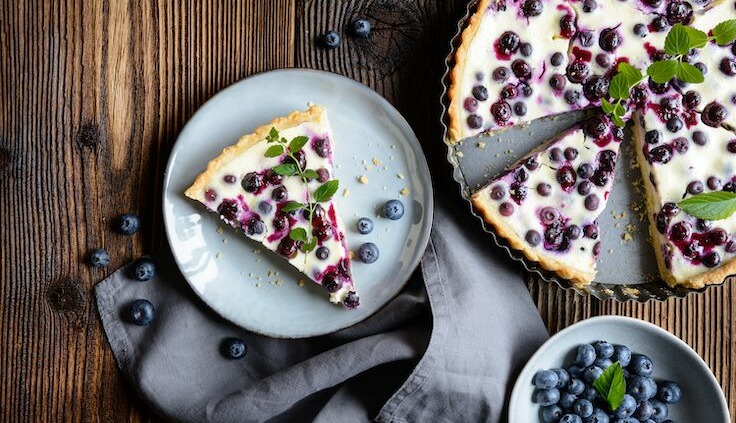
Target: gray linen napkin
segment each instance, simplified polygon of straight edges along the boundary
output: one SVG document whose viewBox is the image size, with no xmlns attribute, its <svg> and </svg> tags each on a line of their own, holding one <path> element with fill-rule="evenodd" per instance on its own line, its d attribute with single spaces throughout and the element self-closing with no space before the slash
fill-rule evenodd
<svg viewBox="0 0 736 423">
<path fill-rule="evenodd" d="M 516 269 L 477 230 L 477 221 L 461 226 L 458 222 L 469 221 L 466 210 L 458 211 L 459 206 L 437 206 L 431 238 L 420 269 L 401 293 L 376 314 L 360 324 L 326 336 L 300 340 L 274 339 L 250 333 L 221 319 L 195 296 L 176 268 L 168 250 L 154 255 L 159 275 L 147 283 L 133 282 L 122 268 L 96 286 L 97 301 L 102 322 L 119 367 L 144 399 L 169 420 L 188 422 L 367 422 L 500 422 L 515 374 L 548 335 Z M 129 303 L 138 298 L 146 298 L 156 305 L 156 318 L 149 326 L 140 327 L 127 323 L 123 317 Z M 222 340 L 233 335 L 245 339 L 249 354 L 242 360 L 225 360 L 218 351 Z"/>
</svg>

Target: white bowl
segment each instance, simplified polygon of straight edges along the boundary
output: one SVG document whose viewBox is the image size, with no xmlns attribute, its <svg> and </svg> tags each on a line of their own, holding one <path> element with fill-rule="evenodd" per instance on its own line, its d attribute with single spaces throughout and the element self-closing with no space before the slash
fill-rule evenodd
<svg viewBox="0 0 736 423">
<path fill-rule="evenodd" d="M 533 391 L 532 378 L 538 370 L 557 368 L 572 364 L 577 345 L 606 339 L 609 343 L 626 345 L 634 352 L 648 355 L 654 362 L 654 379 L 659 380 L 669 380 L 677 382 L 683 390 L 683 397 L 681 401 L 669 407 L 669 418 L 678 423 L 702 422 L 715 423 L 727 423 L 731 421 L 727 405 L 722 391 L 716 379 L 705 363 L 694 350 L 678 338 L 657 326 L 637 319 L 617 316 L 599 316 L 577 323 L 558 333 L 541 346 L 528 362 L 518 377 L 512 392 L 509 408 L 509 422 L 536 423 L 540 421 L 538 416 L 540 407 L 532 402 Z"/>
</svg>

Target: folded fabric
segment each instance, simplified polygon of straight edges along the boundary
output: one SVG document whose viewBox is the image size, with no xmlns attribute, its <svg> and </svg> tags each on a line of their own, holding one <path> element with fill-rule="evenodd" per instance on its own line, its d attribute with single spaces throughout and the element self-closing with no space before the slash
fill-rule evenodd
<svg viewBox="0 0 736 423">
<path fill-rule="evenodd" d="M 420 268 L 403 291 L 376 314 L 352 327 L 321 337 L 296 340 L 274 339 L 247 332 L 218 317 L 188 287 L 167 249 L 152 256 L 158 267 L 157 277 L 143 284 L 130 279 L 122 268 L 96 286 L 97 301 L 102 322 L 120 370 L 148 403 L 168 419 L 185 422 L 367 422 L 458 422 L 501 421 L 515 375 L 548 335 L 515 266 L 509 264 L 500 250 L 489 246 L 488 238 L 478 234 L 477 222 L 459 223 L 470 220 L 460 205 L 437 206 L 431 239 Z M 140 327 L 127 323 L 122 316 L 132 300 L 145 298 L 156 305 L 156 318 L 149 326 Z M 248 355 L 242 360 L 228 360 L 219 353 L 220 344 L 227 337 L 239 337 L 247 341 Z"/>
</svg>

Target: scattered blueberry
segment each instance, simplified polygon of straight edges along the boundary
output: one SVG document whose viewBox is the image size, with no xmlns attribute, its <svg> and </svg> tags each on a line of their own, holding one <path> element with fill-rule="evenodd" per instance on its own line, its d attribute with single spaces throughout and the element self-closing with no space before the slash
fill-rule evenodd
<svg viewBox="0 0 736 423">
<path fill-rule="evenodd" d="M 341 39 L 338 33 L 334 31 L 329 31 L 324 34 L 321 41 L 322 41 L 323 46 L 329 49 L 334 49 L 338 47 L 340 43 Z"/>
<path fill-rule="evenodd" d="M 364 217 L 358 220 L 356 224 L 358 232 L 361 234 L 368 234 L 372 232 L 374 227 L 373 221 L 370 218 Z"/>
<path fill-rule="evenodd" d="M 141 282 L 150 280 L 155 274 L 155 265 L 150 259 L 146 258 L 141 258 L 132 264 L 130 271 L 131 272 L 130 276 L 134 279 Z"/>
<path fill-rule="evenodd" d="M 129 314 L 130 322 L 139 326 L 145 326 L 151 323 L 154 317 L 155 313 L 155 309 L 153 305 L 150 301 L 143 299 L 138 299 L 133 302 L 130 306 L 129 310 Z"/>
<path fill-rule="evenodd" d="M 358 256 L 360 260 L 364 263 L 369 264 L 373 263 L 378 260 L 379 256 L 379 252 L 378 247 L 373 243 L 369 242 L 361 245 L 358 250 Z"/>
<path fill-rule="evenodd" d="M 323 260 L 327 259 L 329 255 L 329 250 L 326 246 L 321 246 L 316 249 L 315 253 L 318 259 Z"/>
<path fill-rule="evenodd" d="M 359 19 L 352 22 L 350 29 L 352 34 L 357 37 L 362 38 L 367 38 L 370 34 L 372 27 L 371 23 L 365 19 Z"/>
<path fill-rule="evenodd" d="M 114 226 L 115 231 L 122 234 L 127 235 L 131 235 L 137 232 L 140 228 L 140 218 L 136 215 L 131 213 L 127 213 L 122 215 L 115 219 Z"/>
<path fill-rule="evenodd" d="M 558 375 L 554 372 L 550 370 L 542 370 L 537 373 L 533 378 L 533 383 L 537 388 L 542 389 L 546 389 L 553 388 L 557 387 L 559 380 Z"/>
<path fill-rule="evenodd" d="M 244 357 L 247 353 L 247 346 L 244 340 L 237 338 L 228 338 L 223 341 L 222 346 L 222 352 L 225 357 L 231 359 L 240 359 Z"/>
<path fill-rule="evenodd" d="M 399 200 L 393 199 L 386 202 L 383 208 L 383 213 L 386 218 L 393 220 L 398 220 L 403 216 L 404 212 L 404 204 Z"/>
<path fill-rule="evenodd" d="M 108 266 L 110 262 L 110 258 L 109 254 L 106 250 L 102 249 L 93 249 L 88 255 L 88 263 L 92 266 L 97 268 L 104 267 Z"/>
</svg>

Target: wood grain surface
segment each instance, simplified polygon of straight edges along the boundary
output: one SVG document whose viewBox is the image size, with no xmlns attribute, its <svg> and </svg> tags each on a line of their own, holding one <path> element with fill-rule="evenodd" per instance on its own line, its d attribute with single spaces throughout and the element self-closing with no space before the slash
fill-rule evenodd
<svg viewBox="0 0 736 423">
<path fill-rule="evenodd" d="M 120 377 L 105 339 L 93 301 L 92 286 L 117 267 L 164 244 L 160 207 L 162 171 L 178 132 L 194 111 L 217 91 L 249 75 L 274 68 L 305 67 L 322 69 L 349 76 L 379 91 L 404 114 L 424 146 L 438 186 L 455 191 L 444 157 L 438 106 L 443 61 L 458 19 L 465 13 L 465 0 L 161 0 L 0 1 L 0 422 L 138 422 L 159 420 Z M 603 302 L 577 296 L 545 283 L 526 282 L 551 333 L 587 317 L 602 314 L 628 315 L 654 322 L 686 341 L 705 359 L 722 385 L 731 409 L 736 409 L 733 327 L 735 294 L 731 283 L 685 299 L 644 304 Z M 132 237 L 117 235 L 108 228 L 112 218 L 129 210 L 140 214 L 145 224 L 142 231 Z M 104 270 L 93 270 L 82 262 L 87 251 L 100 246 L 110 250 L 113 263 Z M 356 17 L 368 17 L 376 27 L 370 40 L 360 40 L 347 36 L 346 26 Z M 334 51 L 318 47 L 318 36 L 331 28 L 341 32 L 344 42 Z"/>
</svg>

